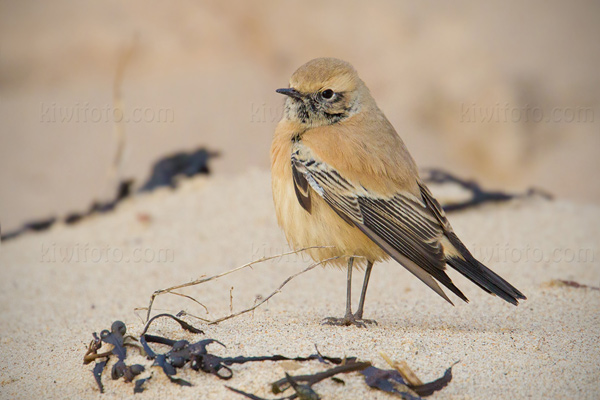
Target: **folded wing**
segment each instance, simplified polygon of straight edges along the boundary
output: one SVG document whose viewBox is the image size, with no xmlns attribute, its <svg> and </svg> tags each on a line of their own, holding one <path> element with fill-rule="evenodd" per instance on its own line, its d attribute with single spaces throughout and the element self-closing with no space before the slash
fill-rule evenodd
<svg viewBox="0 0 600 400">
<path fill-rule="evenodd" d="M 294 144 L 291 159 L 296 193 L 300 204 L 310 213 L 310 197 L 308 187 L 312 188 L 336 213 L 348 223 L 353 224 L 391 256 L 446 300 L 451 303 L 440 287 L 437 282 L 441 283 L 463 300 L 468 301 L 466 297 L 453 283 L 445 271 L 447 262 L 456 269 L 488 292 L 499 294 L 504 299 L 516 305 L 516 298 L 525 298 L 520 292 L 473 258 L 453 232 L 439 204 L 433 198 L 425 186 L 421 186 L 421 196 L 417 197 L 410 193 L 397 192 L 392 196 L 383 196 L 369 191 L 357 182 L 352 182 L 340 175 L 334 168 L 316 159 L 309 148 L 299 141 Z M 452 263 L 445 252 L 444 246 L 452 246 L 454 257 Z M 461 256 L 465 250 L 469 257 Z"/>
</svg>

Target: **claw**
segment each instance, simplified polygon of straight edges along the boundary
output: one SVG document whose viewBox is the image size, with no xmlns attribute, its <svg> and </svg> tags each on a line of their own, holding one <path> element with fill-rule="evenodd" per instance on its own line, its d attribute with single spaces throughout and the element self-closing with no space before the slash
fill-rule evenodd
<svg viewBox="0 0 600 400">
<path fill-rule="evenodd" d="M 352 325 L 356 326 L 360 328 L 367 328 L 367 324 L 377 324 L 377 322 L 373 320 L 363 319 L 357 318 L 351 314 L 342 318 L 330 317 L 325 318 L 321 322 L 322 325 L 347 326 L 351 326 Z"/>
<path fill-rule="evenodd" d="M 369 324 L 378 325 L 377 321 L 373 319 L 363 319 L 361 314 L 360 316 L 356 313 L 355 312 L 354 317 L 355 320 L 363 322 L 365 324 Z"/>
</svg>

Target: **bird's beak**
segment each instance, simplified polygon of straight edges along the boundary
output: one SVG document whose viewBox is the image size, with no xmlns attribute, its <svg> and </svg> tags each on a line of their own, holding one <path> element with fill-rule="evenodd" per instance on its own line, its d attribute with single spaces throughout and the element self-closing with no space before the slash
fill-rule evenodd
<svg viewBox="0 0 600 400">
<path fill-rule="evenodd" d="M 296 90 L 292 88 L 283 88 L 275 90 L 278 93 L 283 94 L 290 97 L 298 99 L 302 98 L 302 97 L 301 93 Z"/>
</svg>

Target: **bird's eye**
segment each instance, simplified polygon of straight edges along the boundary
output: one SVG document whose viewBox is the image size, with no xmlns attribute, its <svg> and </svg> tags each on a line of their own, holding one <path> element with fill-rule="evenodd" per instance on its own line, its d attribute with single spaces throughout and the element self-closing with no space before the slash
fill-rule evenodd
<svg viewBox="0 0 600 400">
<path fill-rule="evenodd" d="M 325 99 L 331 99 L 333 97 L 334 93 L 334 91 L 330 89 L 325 89 L 321 94 L 321 96 Z"/>
</svg>

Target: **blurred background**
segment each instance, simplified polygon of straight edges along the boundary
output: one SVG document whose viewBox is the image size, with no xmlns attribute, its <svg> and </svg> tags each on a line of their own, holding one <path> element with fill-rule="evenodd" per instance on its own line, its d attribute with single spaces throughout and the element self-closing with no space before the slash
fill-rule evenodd
<svg viewBox="0 0 600 400">
<path fill-rule="evenodd" d="M 140 186 L 156 160 L 177 151 L 192 151 L 201 147 L 221 153 L 210 165 L 214 174 L 237 174 L 249 169 L 268 169 L 270 139 L 282 112 L 283 99 L 274 90 L 285 86 L 295 69 L 312 58 L 326 56 L 342 58 L 353 64 L 421 167 L 440 167 L 493 189 L 518 190 L 535 187 L 576 202 L 600 204 L 600 159 L 600 46 L 600 2 L 570 1 L 409 2 L 299 1 L 101 1 L 4 1 L 0 1 L 0 219 L 4 232 L 27 221 L 87 209 L 92 201 L 113 197 L 117 180 L 131 178 Z"/>
</svg>

